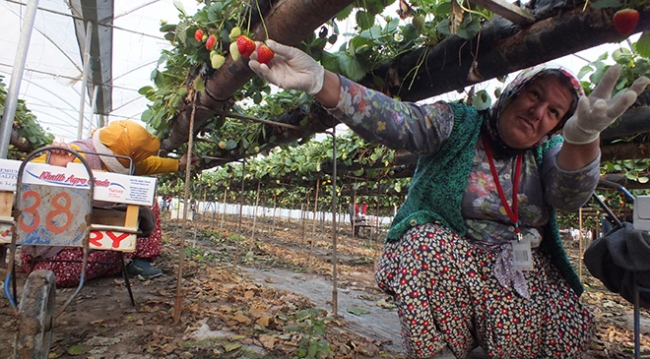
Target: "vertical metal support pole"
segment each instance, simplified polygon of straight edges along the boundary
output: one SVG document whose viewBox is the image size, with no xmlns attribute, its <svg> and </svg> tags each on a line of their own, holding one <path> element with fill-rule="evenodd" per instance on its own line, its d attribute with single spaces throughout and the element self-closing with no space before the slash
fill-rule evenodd
<svg viewBox="0 0 650 359">
<path fill-rule="evenodd" d="M 88 130 L 86 132 L 86 136 L 84 137 L 89 138 L 91 135 L 94 121 L 92 116 L 95 114 L 96 108 L 96 101 L 97 99 L 99 86 L 93 86 L 93 93 L 91 101 L 91 119 L 89 122 Z M 95 128 L 99 128 L 99 124 L 101 121 L 99 116 L 97 122 L 97 127 Z"/>
<path fill-rule="evenodd" d="M 6 158 L 8 152 L 18 98 L 21 83 L 27 55 L 31 35 L 35 20 L 36 12 L 39 0 L 28 0 L 26 7 L 21 30 L 15 59 L 10 82 L 5 102 L 5 105 L 2 117 L 2 122 L 0 126 L 0 158 Z"/>
<path fill-rule="evenodd" d="M 85 44 L 83 57 L 84 65 L 82 81 L 80 108 L 80 114 L 78 126 L 77 136 L 77 140 L 81 140 L 83 135 L 84 112 L 85 108 L 85 97 L 88 77 L 90 69 L 90 51 L 92 35 L 92 23 L 87 21 Z"/>
</svg>

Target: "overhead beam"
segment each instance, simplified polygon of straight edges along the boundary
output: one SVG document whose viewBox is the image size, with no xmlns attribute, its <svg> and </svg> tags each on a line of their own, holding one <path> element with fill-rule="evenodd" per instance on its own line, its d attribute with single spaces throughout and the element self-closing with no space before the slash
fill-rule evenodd
<svg viewBox="0 0 650 359">
<path fill-rule="evenodd" d="M 361 82 L 368 87 L 376 88 L 376 76 L 383 79 L 386 85 L 382 90 L 406 101 L 418 101 L 449 92 L 463 89 L 474 84 L 499 77 L 609 42 L 616 43 L 626 39 L 615 30 L 612 21 L 614 10 L 588 8 L 584 10 L 579 6 L 576 8 L 559 11 L 553 16 L 537 22 L 523 29 L 499 17 L 494 18 L 485 23 L 479 36 L 469 40 L 455 36 L 447 38 L 433 48 L 421 48 L 398 58 L 365 77 Z M 650 29 L 650 5 L 639 9 L 640 20 L 633 33 L 637 33 Z"/>
</svg>

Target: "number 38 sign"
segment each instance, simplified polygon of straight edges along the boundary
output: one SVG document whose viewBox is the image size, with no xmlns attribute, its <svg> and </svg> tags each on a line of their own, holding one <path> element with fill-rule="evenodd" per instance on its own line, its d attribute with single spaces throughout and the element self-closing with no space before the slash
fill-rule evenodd
<svg viewBox="0 0 650 359">
<path fill-rule="evenodd" d="M 21 191 L 17 192 L 16 204 L 19 215 L 16 225 L 17 245 L 45 245 L 82 247 L 84 238 L 88 235 L 87 217 L 91 212 L 91 195 L 88 189 L 49 186 L 45 185 L 23 183 Z"/>
</svg>

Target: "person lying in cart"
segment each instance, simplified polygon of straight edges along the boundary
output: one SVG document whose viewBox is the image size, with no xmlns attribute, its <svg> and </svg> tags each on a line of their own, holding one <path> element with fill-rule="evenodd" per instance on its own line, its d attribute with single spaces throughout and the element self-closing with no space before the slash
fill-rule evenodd
<svg viewBox="0 0 650 359">
<path fill-rule="evenodd" d="M 422 105 L 399 101 L 326 70 L 312 58 L 298 49 L 267 40 L 267 45 L 276 54 L 268 64 L 258 63 L 256 53 L 250 56 L 249 67 L 261 77 L 283 89 L 301 90 L 313 96 L 334 116 L 366 140 L 395 149 L 405 149 L 420 155 L 407 198 L 392 222 L 382 254 L 376 266 L 375 275 L 379 287 L 394 298 L 400 320 L 405 349 L 409 358 L 431 358 L 449 350 L 458 358 L 465 358 L 478 345 L 492 358 L 578 358 L 589 347 L 595 327 L 595 317 L 579 300 L 583 288 L 569 261 L 560 239 L 555 210 L 575 211 L 588 201 L 598 182 L 600 154 L 599 135 L 630 106 L 650 82 L 645 76 L 637 79 L 628 90 L 612 98 L 612 92 L 621 72 L 620 65 L 611 66 L 590 96 L 585 95 L 577 78 L 561 67 L 540 66 L 521 71 L 506 87 L 491 110 L 481 111 L 461 103 L 443 101 Z"/>
<path fill-rule="evenodd" d="M 178 171 L 185 168 L 188 156 L 184 155 L 179 159 L 164 158 L 153 155 L 158 152 L 160 145 L 158 138 L 147 131 L 142 125 L 130 120 L 113 121 L 107 126 L 95 131 L 90 138 L 68 144 L 54 144 L 68 147 L 75 150 L 130 157 L 135 167 L 135 175 L 146 175 Z M 49 270 L 55 274 L 57 287 L 73 287 L 79 285 L 83 252 L 82 248 L 67 248 L 51 246 L 23 246 L 21 252 L 21 262 L 23 270 L 29 274 L 34 257 L 39 260 L 33 268 Z M 150 212 L 139 210 L 146 214 L 140 217 L 140 230 L 149 234 L 137 239 L 135 252 L 124 254 L 128 261 L 127 272 L 131 275 L 138 275 L 145 279 L 159 276 L 163 274 L 161 269 L 153 267 L 150 263 L 161 254 L 161 243 L 160 212 L 158 204 L 155 200 Z M 121 270 L 118 251 L 99 250 L 90 252 L 86 272 L 86 279 L 119 274 Z M 130 162 L 124 158 L 86 153 L 81 153 L 92 169 L 125 174 L 130 174 Z M 64 166 L 75 159 L 68 151 L 51 151 L 47 160 L 50 165 Z M 38 159 L 45 161 L 45 155 Z M 194 157 L 193 162 L 198 161 Z M 102 264 L 91 262 L 103 262 Z"/>
</svg>

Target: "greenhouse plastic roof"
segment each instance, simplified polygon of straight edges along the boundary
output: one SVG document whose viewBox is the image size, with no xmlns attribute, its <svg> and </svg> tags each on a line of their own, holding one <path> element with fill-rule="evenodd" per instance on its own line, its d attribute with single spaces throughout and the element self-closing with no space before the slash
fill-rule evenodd
<svg viewBox="0 0 650 359">
<path fill-rule="evenodd" d="M 171 47 L 159 31 L 161 19 L 174 24 L 178 19 L 178 12 L 172 0 L 40 0 L 38 6 L 19 93 L 19 99 L 23 100 L 42 126 L 60 139 L 76 140 L 81 106 L 81 91 L 84 66 L 83 56 L 86 34 L 86 19 L 98 25 L 91 30 L 91 62 L 88 83 L 98 85 L 95 113 L 107 115 L 107 122 L 119 119 L 139 119 L 142 112 L 147 108 L 148 100 L 138 93 L 139 88 L 152 84 L 150 75 L 157 65 L 162 49 Z M 0 4 L 0 30 L 3 35 L 0 41 L 0 75 L 8 89 L 10 83 L 27 1 L 9 1 Z M 93 108 L 90 102 L 93 91 L 86 91 L 84 110 L 84 138 L 99 122 L 100 116 L 92 114 Z M 196 2 L 191 0 L 178 1 L 189 11 L 195 11 Z"/>
</svg>

